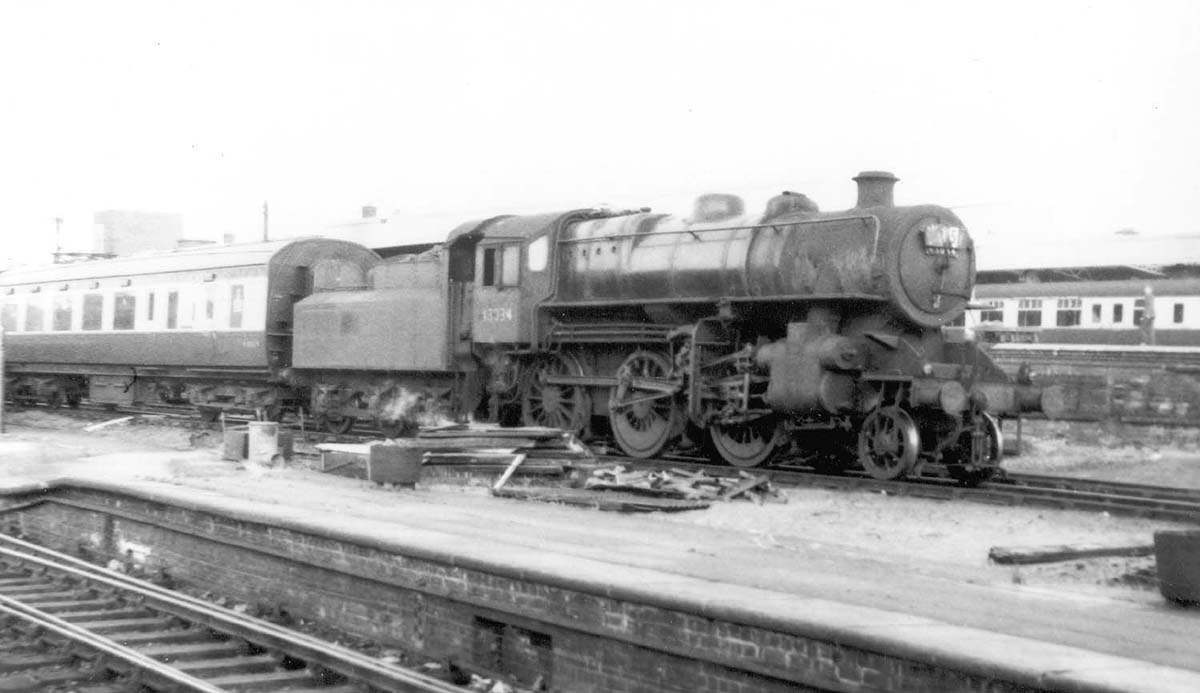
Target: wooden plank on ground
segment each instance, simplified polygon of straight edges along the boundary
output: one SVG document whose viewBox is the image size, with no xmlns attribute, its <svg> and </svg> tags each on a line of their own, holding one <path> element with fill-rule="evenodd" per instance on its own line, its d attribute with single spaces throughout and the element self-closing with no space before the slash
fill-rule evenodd
<svg viewBox="0 0 1200 693">
<path fill-rule="evenodd" d="M 1056 562 L 1101 557 L 1135 557 L 1153 555 L 1154 551 L 1153 545 L 1116 546 L 1106 546 L 1094 544 L 1077 544 L 1028 547 L 992 547 L 989 551 L 989 560 L 1002 565 L 1019 565 Z"/>
<path fill-rule="evenodd" d="M 512 462 L 492 487 L 492 493 L 497 494 L 508 481 L 519 466 L 525 461 L 525 454 L 516 454 L 513 459 Z"/>
<path fill-rule="evenodd" d="M 669 498 L 646 497 L 608 491 L 592 492 L 581 489 L 538 487 L 526 487 L 522 488 L 505 488 L 494 494 L 501 497 L 566 504 L 594 508 L 606 511 L 629 512 L 672 512 L 707 508 L 711 504 L 706 501 Z"/>
<path fill-rule="evenodd" d="M 765 476 L 755 476 L 746 474 L 744 479 L 726 490 L 722 491 L 718 497 L 721 500 L 728 500 L 737 496 L 740 494 L 749 492 L 769 483 L 769 477 Z"/>
</svg>

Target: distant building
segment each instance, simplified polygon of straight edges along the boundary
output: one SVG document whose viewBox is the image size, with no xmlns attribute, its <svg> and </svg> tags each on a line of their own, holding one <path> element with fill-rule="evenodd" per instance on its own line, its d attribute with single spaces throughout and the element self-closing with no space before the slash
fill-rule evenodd
<svg viewBox="0 0 1200 693">
<path fill-rule="evenodd" d="M 163 251 L 176 249 L 182 240 L 183 219 L 180 214 L 126 210 L 107 210 L 94 213 L 93 253 L 109 255 L 125 255 L 148 251 Z"/>
</svg>

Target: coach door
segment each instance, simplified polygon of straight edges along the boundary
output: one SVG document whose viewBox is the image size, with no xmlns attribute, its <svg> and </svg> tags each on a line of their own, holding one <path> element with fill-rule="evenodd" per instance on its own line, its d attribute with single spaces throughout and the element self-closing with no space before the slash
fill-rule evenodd
<svg viewBox="0 0 1200 693">
<path fill-rule="evenodd" d="M 491 238 L 480 242 L 476 249 L 476 274 L 474 316 L 474 341 L 482 343 L 515 343 L 522 340 L 521 294 L 520 283 L 522 244 L 520 238 Z"/>
</svg>

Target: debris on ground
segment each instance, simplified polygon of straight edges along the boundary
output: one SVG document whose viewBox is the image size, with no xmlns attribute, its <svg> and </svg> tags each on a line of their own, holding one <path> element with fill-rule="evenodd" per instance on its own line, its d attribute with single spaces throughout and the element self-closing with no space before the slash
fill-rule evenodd
<svg viewBox="0 0 1200 693">
<path fill-rule="evenodd" d="M 992 562 L 1003 565 L 1023 565 L 1066 561 L 1102 557 L 1136 557 L 1152 555 L 1155 547 L 1151 544 L 1126 546 L 1107 546 L 1095 544 L 1077 544 L 1073 545 L 1062 545 L 1023 547 L 991 547 L 988 556 Z"/>
<path fill-rule="evenodd" d="M 600 491 L 572 488 L 548 487 L 526 487 L 518 488 L 506 487 L 492 492 L 494 496 L 505 498 L 553 503 L 597 509 L 603 511 L 628 512 L 670 512 L 703 509 L 710 507 L 710 501 L 648 496 L 615 491 Z"/>
<path fill-rule="evenodd" d="M 735 477 L 712 476 L 702 471 L 691 471 L 675 468 L 667 470 L 627 470 L 623 465 L 594 469 L 584 483 L 584 489 L 623 491 L 632 493 L 688 500 L 730 500 L 740 498 L 750 500 L 756 503 L 771 502 L 786 503 L 786 497 L 773 487 L 768 475 L 755 475 L 742 470 Z"/>
<path fill-rule="evenodd" d="M 135 419 L 135 416 L 125 416 L 123 417 L 111 419 L 103 422 L 89 425 L 82 429 L 86 432 L 93 432 L 120 424 L 129 422 Z"/>
</svg>

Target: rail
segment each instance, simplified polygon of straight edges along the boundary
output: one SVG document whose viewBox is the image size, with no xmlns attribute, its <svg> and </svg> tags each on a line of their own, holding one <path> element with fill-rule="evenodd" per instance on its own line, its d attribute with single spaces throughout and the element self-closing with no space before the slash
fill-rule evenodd
<svg viewBox="0 0 1200 693">
<path fill-rule="evenodd" d="M 16 562 L 37 566 L 48 571 L 134 595 L 145 608 L 172 616 L 304 661 L 311 667 L 315 665 L 338 673 L 350 679 L 383 691 L 448 693 L 462 689 L 426 675 L 394 666 L 344 647 L 132 578 L 124 575 L 16 538 L 0 535 L 0 556 Z M 38 623 L 76 642 L 101 651 L 189 690 L 212 692 L 223 690 L 157 662 L 136 651 L 5 597 L 1 604 L 6 612 Z"/>
</svg>

